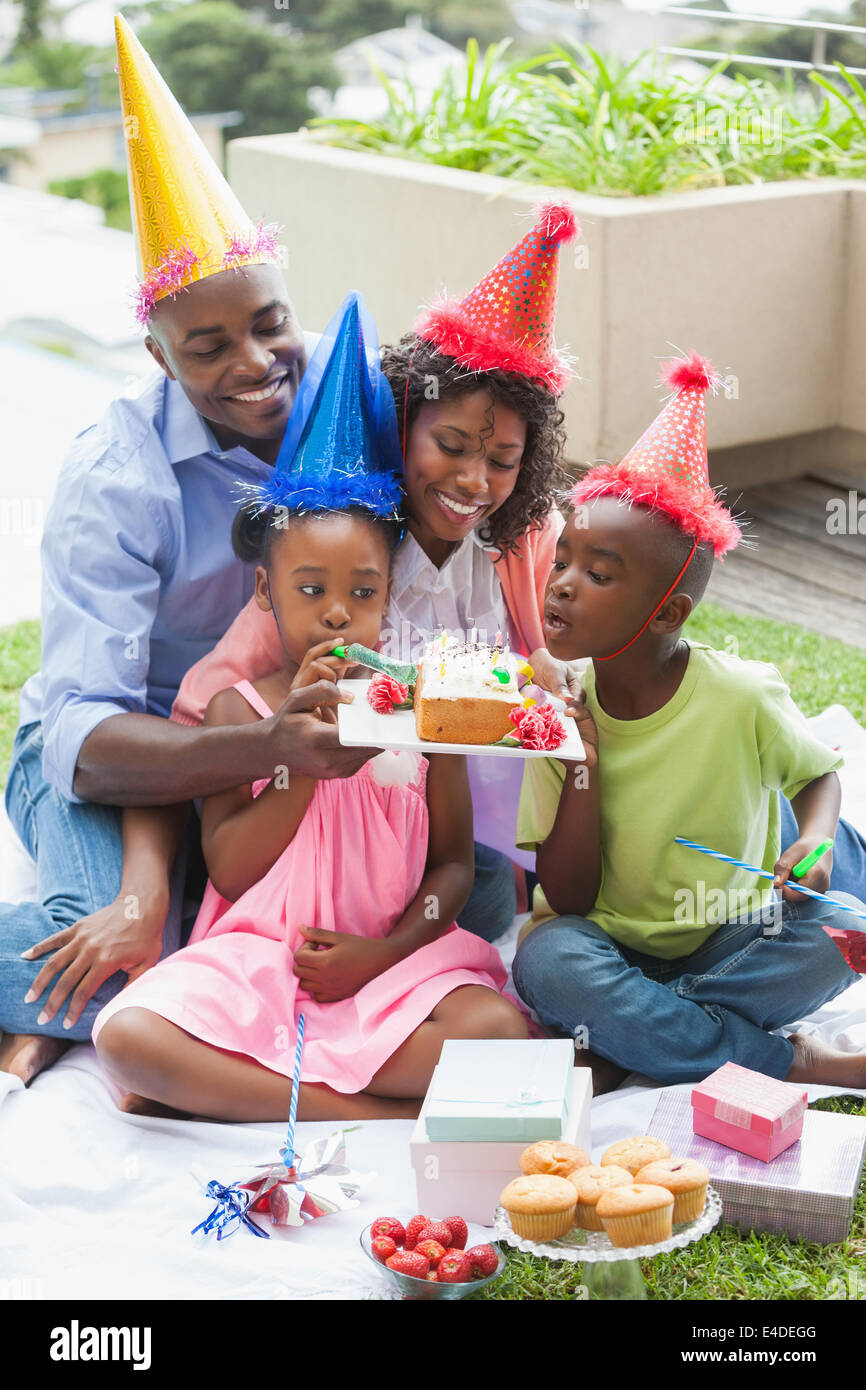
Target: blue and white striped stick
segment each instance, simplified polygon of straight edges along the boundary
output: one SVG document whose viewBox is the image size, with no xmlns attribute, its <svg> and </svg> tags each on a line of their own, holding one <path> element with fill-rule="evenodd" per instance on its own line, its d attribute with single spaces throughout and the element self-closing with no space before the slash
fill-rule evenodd
<svg viewBox="0 0 866 1390">
<path fill-rule="evenodd" d="M 293 1166 L 295 1157 L 294 1146 L 294 1137 L 296 1120 L 304 1031 L 304 1015 L 300 1013 L 298 1021 L 296 1052 L 292 1084 L 292 1092 L 290 1106 L 289 1124 L 286 1143 L 280 1153 L 288 1169 Z"/>
<path fill-rule="evenodd" d="M 676 843 L 701 852 L 715 859 L 750 871 L 763 878 L 773 881 L 775 877 L 773 873 L 762 869 L 733 857 L 711 849 L 699 843 L 680 837 L 675 837 Z M 848 912 L 866 922 L 866 913 L 826 895 L 817 892 L 793 880 L 787 880 L 786 885 L 812 898 Z"/>
</svg>

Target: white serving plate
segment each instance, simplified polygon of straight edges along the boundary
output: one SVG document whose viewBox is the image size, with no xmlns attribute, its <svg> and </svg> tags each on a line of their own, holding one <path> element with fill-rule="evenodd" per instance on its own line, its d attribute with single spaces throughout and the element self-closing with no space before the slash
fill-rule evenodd
<svg viewBox="0 0 866 1390">
<path fill-rule="evenodd" d="M 337 705 L 339 739 L 344 746 L 363 746 L 428 753 L 453 753 L 512 758 L 529 758 L 552 757 L 568 761 L 585 761 L 584 748 L 574 719 L 562 716 L 567 732 L 566 741 L 555 751 L 529 750 L 516 747 L 419 741 L 416 734 L 414 710 L 396 710 L 388 715 L 378 714 L 370 705 L 366 697 L 370 679 L 345 679 L 338 682 L 339 690 L 354 694 L 354 703 Z M 563 702 L 549 695 L 548 700 L 560 714 L 564 708 Z"/>
</svg>

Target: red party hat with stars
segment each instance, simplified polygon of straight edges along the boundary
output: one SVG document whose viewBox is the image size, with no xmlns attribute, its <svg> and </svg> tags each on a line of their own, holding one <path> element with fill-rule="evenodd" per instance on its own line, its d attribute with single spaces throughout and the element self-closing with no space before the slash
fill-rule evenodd
<svg viewBox="0 0 866 1390">
<path fill-rule="evenodd" d="M 534 209 L 536 223 L 462 301 L 439 299 L 416 320 L 415 332 L 469 370 L 479 372 L 499 369 L 543 382 L 553 394 L 559 394 L 569 382 L 572 372 L 553 344 L 558 272 L 558 246 L 577 237 L 580 229 L 572 209 L 565 204 L 545 204 Z"/>
<path fill-rule="evenodd" d="M 660 370 L 661 381 L 675 392 L 647 430 L 619 463 L 594 466 L 580 479 L 571 493 L 574 506 L 609 494 L 668 517 L 684 534 L 712 545 L 717 558 L 737 545 L 743 536 L 730 511 L 723 506 L 709 481 L 706 435 L 705 393 L 718 387 L 720 378 L 709 362 L 693 352 L 687 357 L 665 363 Z"/>
</svg>

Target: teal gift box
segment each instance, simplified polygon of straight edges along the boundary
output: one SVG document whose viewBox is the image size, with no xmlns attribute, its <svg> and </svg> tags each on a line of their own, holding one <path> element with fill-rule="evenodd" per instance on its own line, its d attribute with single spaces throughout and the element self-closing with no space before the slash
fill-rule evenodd
<svg viewBox="0 0 866 1390">
<path fill-rule="evenodd" d="M 562 1138 L 574 1061 L 574 1045 L 570 1039 L 536 1040 L 445 1040 L 427 1099 L 425 1114 L 429 1141 L 533 1141 Z"/>
</svg>

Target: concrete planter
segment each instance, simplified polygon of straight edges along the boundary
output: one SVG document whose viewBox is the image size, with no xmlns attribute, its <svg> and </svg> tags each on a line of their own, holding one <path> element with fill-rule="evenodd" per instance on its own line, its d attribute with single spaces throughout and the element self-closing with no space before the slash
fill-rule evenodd
<svg viewBox="0 0 866 1390">
<path fill-rule="evenodd" d="M 801 474 L 812 466 L 866 479 L 866 402 L 862 388 L 866 351 L 862 329 L 866 307 L 866 190 L 856 182 L 820 180 L 621 200 L 566 193 L 582 223 L 583 239 L 561 255 L 557 341 L 576 355 L 580 377 L 563 397 L 572 463 L 619 457 L 647 426 L 657 408 L 656 363 L 675 347 L 697 349 L 711 358 L 726 378 L 726 390 L 707 405 L 714 480 L 734 486 Z M 351 287 L 364 292 L 386 343 L 410 327 L 418 307 L 443 287 L 457 296 L 466 292 L 519 236 L 534 202 L 563 192 L 419 163 L 339 150 L 297 133 L 238 140 L 229 145 L 229 178 L 249 212 L 283 223 L 289 287 L 303 324 L 318 329 Z"/>
</svg>

